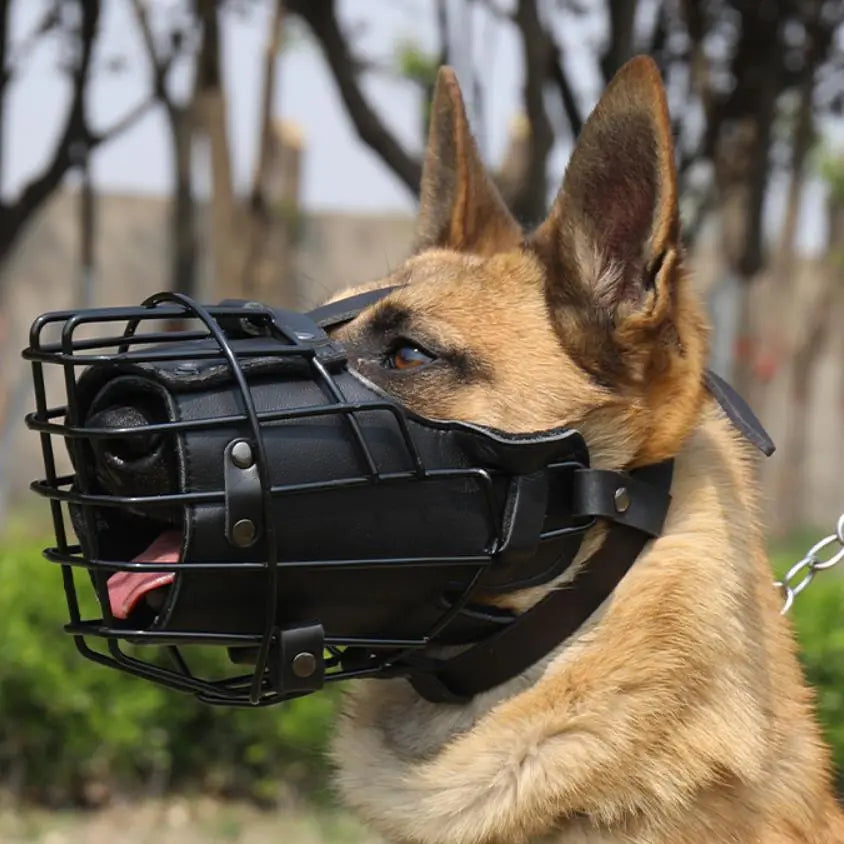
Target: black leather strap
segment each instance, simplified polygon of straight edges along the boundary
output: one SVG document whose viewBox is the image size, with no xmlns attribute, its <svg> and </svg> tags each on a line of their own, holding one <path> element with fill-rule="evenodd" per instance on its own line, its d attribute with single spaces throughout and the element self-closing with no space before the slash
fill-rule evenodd
<svg viewBox="0 0 844 844">
<path fill-rule="evenodd" d="M 326 304 L 308 312 L 307 316 L 322 328 L 331 328 L 353 319 L 363 310 L 383 298 L 392 291 L 396 290 L 399 286 L 392 286 L 368 291 Z"/>
<path fill-rule="evenodd" d="M 745 400 L 722 378 L 710 370 L 705 370 L 704 375 L 704 381 L 710 392 L 720 405 L 727 416 L 738 430 L 754 445 L 767 456 L 773 455 L 775 449 L 775 445 L 761 423 Z"/>
<path fill-rule="evenodd" d="M 555 590 L 500 631 L 448 660 L 418 659 L 407 673 L 409 680 L 420 695 L 433 702 L 460 702 L 499 685 L 523 672 L 576 632 L 609 596 L 631 567 L 651 537 L 647 532 L 616 521 L 611 524 L 603 546 L 589 560 L 572 583 L 565 588 Z M 666 511 L 670 500 L 669 492 L 673 473 L 673 460 L 635 471 L 637 482 L 658 488 Z"/>
<path fill-rule="evenodd" d="M 573 510 L 576 515 L 602 517 L 619 524 L 635 528 L 651 536 L 658 536 L 661 532 L 670 499 L 669 491 L 651 482 L 648 471 L 652 467 L 644 467 L 636 472 L 628 473 L 594 469 L 579 470 L 574 473 L 573 484 Z"/>
<path fill-rule="evenodd" d="M 703 378 L 706 387 L 721 406 L 727 416 L 739 431 L 754 445 L 767 456 L 772 455 L 776 447 L 759 420 L 744 399 L 722 378 L 710 370 L 705 370 Z M 322 328 L 331 328 L 353 319 L 365 308 L 375 303 L 399 287 L 392 286 L 369 291 L 339 300 L 317 308 L 309 312 L 308 316 Z"/>
</svg>

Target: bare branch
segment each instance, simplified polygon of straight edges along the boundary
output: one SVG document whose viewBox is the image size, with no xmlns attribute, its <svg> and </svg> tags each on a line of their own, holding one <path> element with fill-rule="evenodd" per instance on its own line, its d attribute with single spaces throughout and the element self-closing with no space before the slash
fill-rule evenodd
<svg viewBox="0 0 844 844">
<path fill-rule="evenodd" d="M 30 32 L 16 46 L 14 56 L 8 57 L 9 65 L 4 61 L 2 68 L 4 75 L 11 76 L 14 68 L 30 55 L 38 40 L 57 26 L 60 20 L 58 3 L 54 3 L 46 9 Z M 10 5 L 10 0 L 4 0 L 1 6 L 2 14 L 6 14 Z"/>
<path fill-rule="evenodd" d="M 64 128 L 57 142 L 52 159 L 43 172 L 27 185 L 13 203 L 0 206 L 0 261 L 5 257 L 24 225 L 59 185 L 68 169 L 76 163 L 72 153 L 74 145 L 79 142 L 87 142 L 88 134 L 85 122 L 86 89 L 91 60 L 100 15 L 100 0 L 79 0 L 81 18 L 79 32 L 81 47 L 79 60 L 72 73 L 73 93 Z"/>
<path fill-rule="evenodd" d="M 437 29 L 440 43 L 439 64 L 445 65 L 450 63 L 450 42 L 449 33 L 448 10 L 446 0 L 437 0 L 436 7 Z"/>
<path fill-rule="evenodd" d="M 157 84 L 163 80 L 165 69 L 163 63 L 158 54 L 149 22 L 147 11 L 147 5 L 145 0 L 130 0 L 131 4 L 142 38 L 149 59 L 153 69 Z"/>
<path fill-rule="evenodd" d="M 89 149 L 93 148 L 114 139 L 130 128 L 156 104 L 155 98 L 151 96 L 138 103 L 106 129 L 96 132 L 91 131 L 86 128 L 84 132 L 84 138 Z"/>
<path fill-rule="evenodd" d="M 167 89 L 167 77 L 175 57 L 175 51 L 166 56 L 161 56 L 157 48 L 149 22 L 148 11 L 146 0 L 130 0 L 152 70 L 155 95 L 169 113 L 175 106 Z"/>
<path fill-rule="evenodd" d="M 526 223 L 536 223 L 545 212 L 547 186 L 546 169 L 547 157 L 553 145 L 554 133 L 544 102 L 544 88 L 553 44 L 539 17 L 536 0 L 519 0 L 514 19 L 521 36 L 525 58 L 524 104 L 530 127 L 530 135 L 525 174 L 514 196 L 508 198 L 512 209 L 517 218 Z"/>
<path fill-rule="evenodd" d="M 168 236 L 170 247 L 170 289 L 195 296 L 196 278 L 197 235 L 194 217 L 194 201 L 192 175 L 192 149 L 191 145 L 194 117 L 194 96 L 190 95 L 184 103 L 177 102 L 168 91 L 168 77 L 178 51 L 178 40 L 171 36 L 171 52 L 163 56 L 156 47 L 148 16 L 149 0 L 130 0 L 152 70 L 153 96 L 163 107 L 167 115 L 172 147 L 174 180 L 168 225 Z"/>
<path fill-rule="evenodd" d="M 80 16 L 79 38 L 81 47 L 78 61 L 71 74 L 73 92 L 70 106 L 66 114 L 64 127 L 55 146 L 52 158 L 44 170 L 27 184 L 14 201 L 0 205 L 0 262 L 5 258 L 23 228 L 46 200 L 59 187 L 67 171 L 78 164 L 77 147 L 81 144 L 88 150 L 113 139 L 125 131 L 144 115 L 154 102 L 152 98 L 142 101 L 108 128 L 97 132 L 91 130 L 87 122 L 87 86 L 100 15 L 100 0 L 79 0 Z"/>
<path fill-rule="evenodd" d="M 559 91 L 564 112 L 570 126 L 572 137 L 577 137 L 582 129 L 584 116 L 576 99 L 568 76 L 564 67 L 561 47 L 552 41 L 552 48 L 548 66 L 549 79 Z"/>
<path fill-rule="evenodd" d="M 337 85 L 348 114 L 360 137 L 388 166 L 414 195 L 418 195 L 421 178 L 421 161 L 406 150 L 373 109 L 363 93 L 360 82 L 359 64 L 351 54 L 337 18 L 335 0 L 323 0 L 316 2 L 309 0 L 287 0 L 288 11 L 299 16 L 306 22 L 320 46 Z"/>
</svg>

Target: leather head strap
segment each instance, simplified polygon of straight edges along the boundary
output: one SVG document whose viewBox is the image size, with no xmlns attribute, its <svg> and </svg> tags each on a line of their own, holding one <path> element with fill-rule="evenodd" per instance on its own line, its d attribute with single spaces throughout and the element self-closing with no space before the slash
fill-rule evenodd
<svg viewBox="0 0 844 844">
<path fill-rule="evenodd" d="M 401 286 L 391 286 L 361 293 L 320 306 L 310 311 L 307 315 L 323 329 L 332 328 L 352 320 L 366 308 L 380 300 Z"/>
<path fill-rule="evenodd" d="M 722 378 L 709 369 L 704 371 L 704 382 L 710 392 L 720 405 L 735 427 L 755 446 L 766 456 L 771 456 L 775 450 L 775 444 L 745 400 Z"/>
<path fill-rule="evenodd" d="M 740 433 L 766 456 L 770 456 L 775 450 L 775 445 L 758 418 L 743 398 L 722 378 L 710 370 L 704 370 L 704 384 L 722 408 L 729 419 Z M 336 327 L 355 318 L 361 311 L 380 300 L 401 286 L 392 286 L 368 291 L 327 304 L 310 311 L 308 316 L 321 327 L 326 329 Z"/>
</svg>

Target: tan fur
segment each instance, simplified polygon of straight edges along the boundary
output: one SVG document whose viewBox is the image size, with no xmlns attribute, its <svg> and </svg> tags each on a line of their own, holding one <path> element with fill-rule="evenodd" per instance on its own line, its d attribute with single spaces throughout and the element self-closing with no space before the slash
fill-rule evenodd
<svg viewBox="0 0 844 844">
<path fill-rule="evenodd" d="M 341 331 L 342 338 L 354 351 L 385 309 L 400 308 L 411 317 L 408 340 L 463 351 L 478 373 L 462 380 L 435 365 L 384 383 L 402 402 L 431 417 L 469 420 L 513 431 L 531 431 L 572 424 L 584 433 L 596 466 L 624 468 L 675 456 L 673 499 L 663 535 L 650 544 L 613 594 L 577 634 L 525 674 L 462 705 L 433 704 L 421 699 L 405 681 L 362 682 L 349 693 L 334 745 L 341 796 L 392 841 L 453 844 L 516 842 L 671 844 L 844 842 L 844 823 L 831 794 L 828 754 L 814 720 L 811 695 L 800 674 L 791 627 L 781 615 L 757 520 L 751 459 L 748 449 L 701 386 L 706 354 L 706 325 L 683 271 L 670 131 L 659 75 L 650 60 L 639 58 L 621 70 L 587 124 L 548 220 L 525 242 L 480 166 L 453 74 L 444 71 L 437 89 L 420 216 L 420 251 L 393 275 L 372 285 L 404 285 Z M 508 606 L 524 610 L 559 583 L 503 597 Z M 575 572 L 601 543 L 605 531 L 598 526 L 585 541 Z M 362 350 L 353 362 L 362 372 L 375 365 Z M 629 193 L 635 218 L 618 203 Z"/>
</svg>

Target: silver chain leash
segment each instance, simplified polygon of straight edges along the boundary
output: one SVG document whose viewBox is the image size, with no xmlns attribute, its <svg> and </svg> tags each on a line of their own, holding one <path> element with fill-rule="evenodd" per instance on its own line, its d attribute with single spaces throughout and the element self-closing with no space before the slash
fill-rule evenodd
<svg viewBox="0 0 844 844">
<path fill-rule="evenodd" d="M 844 560 L 844 512 L 838 519 L 834 533 L 827 536 L 811 547 L 804 557 L 790 568 L 783 579 L 775 582 L 774 586 L 780 590 L 784 597 L 784 603 L 780 614 L 786 614 L 792 607 L 796 598 L 813 580 L 817 572 L 830 569 Z M 821 557 L 822 551 L 832 555 L 827 558 Z"/>
</svg>

